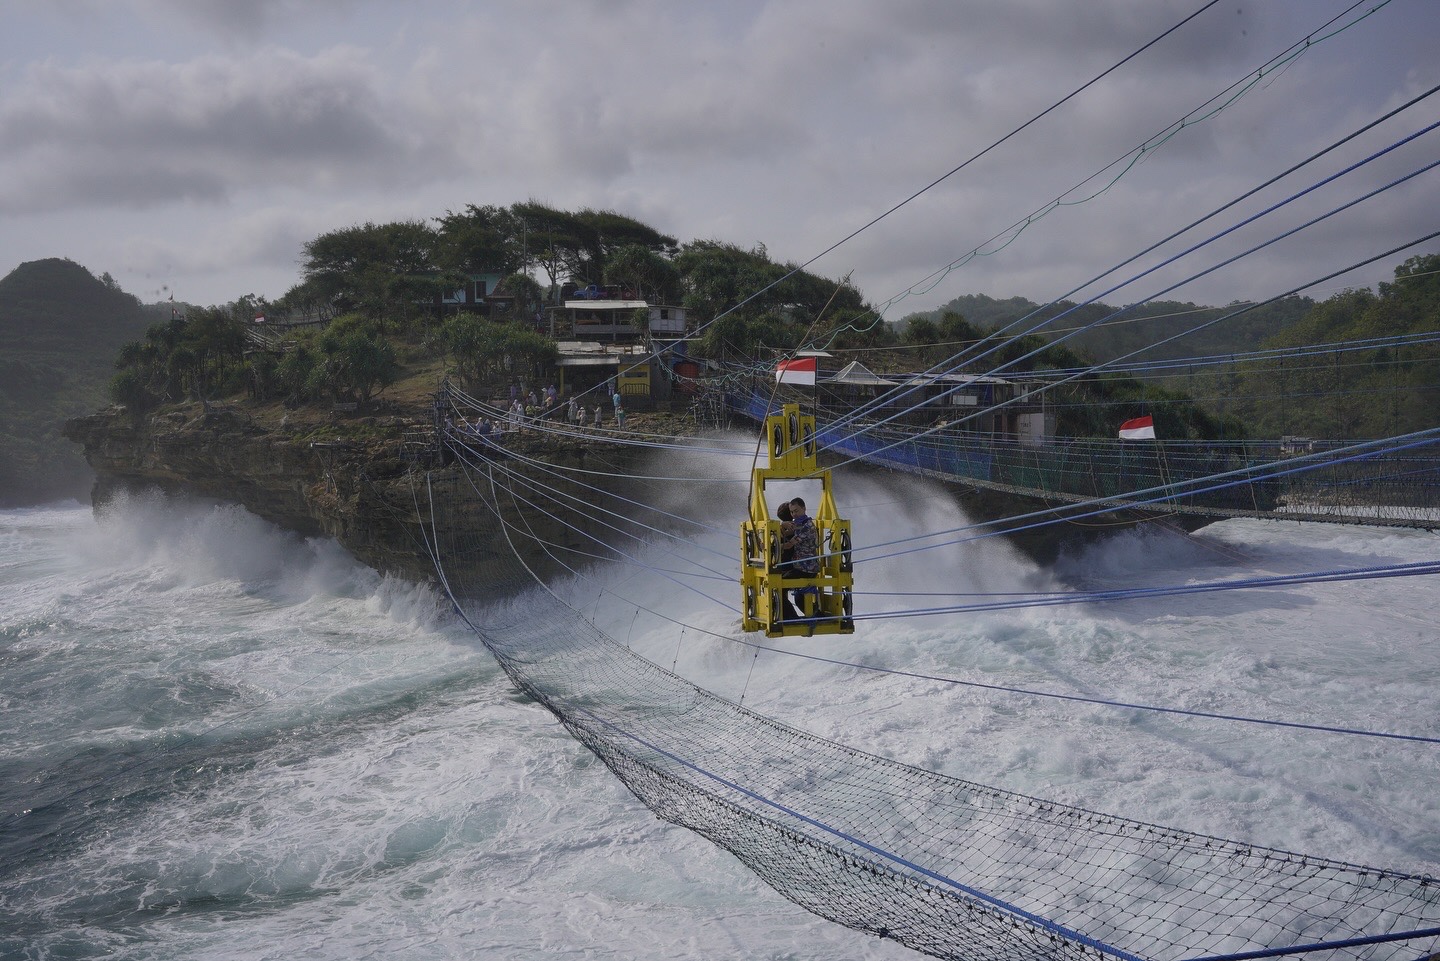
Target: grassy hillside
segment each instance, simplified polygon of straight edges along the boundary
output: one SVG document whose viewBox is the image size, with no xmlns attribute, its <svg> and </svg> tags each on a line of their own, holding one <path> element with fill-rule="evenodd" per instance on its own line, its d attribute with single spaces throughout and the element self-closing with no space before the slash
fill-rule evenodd
<svg viewBox="0 0 1440 961">
<path fill-rule="evenodd" d="M 77 447 L 60 437 L 60 427 L 67 418 L 87 413 L 108 402 L 106 389 L 120 345 L 139 337 L 157 315 L 107 280 L 96 279 L 87 269 L 69 260 L 54 258 L 24 263 L 0 281 L 0 506 L 19 506 L 63 498 L 88 496 L 91 476 Z"/>
</svg>

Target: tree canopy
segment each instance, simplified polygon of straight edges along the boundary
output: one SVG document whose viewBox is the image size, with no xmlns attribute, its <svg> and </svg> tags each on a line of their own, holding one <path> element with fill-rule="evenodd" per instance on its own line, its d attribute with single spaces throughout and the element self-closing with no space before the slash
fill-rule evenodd
<svg viewBox="0 0 1440 961">
<path fill-rule="evenodd" d="M 1304 354 L 1248 363 L 1227 376 L 1215 378 L 1210 391 L 1264 436 L 1295 434 L 1327 438 L 1360 438 L 1393 436 L 1435 426 L 1440 401 L 1440 345 L 1425 343 L 1360 350 L 1339 348 L 1342 343 L 1408 335 L 1430 335 L 1440 328 L 1440 254 L 1413 256 L 1395 269 L 1393 282 L 1379 284 L 1376 293 L 1366 289 L 1343 291 L 1316 305 L 1299 320 L 1263 341 L 1262 348 L 1280 350 L 1308 347 Z"/>
</svg>

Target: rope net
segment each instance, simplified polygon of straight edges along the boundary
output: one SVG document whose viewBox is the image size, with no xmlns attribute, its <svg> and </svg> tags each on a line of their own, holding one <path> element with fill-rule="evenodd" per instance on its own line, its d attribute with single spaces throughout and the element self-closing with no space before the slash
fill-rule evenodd
<svg viewBox="0 0 1440 961">
<path fill-rule="evenodd" d="M 900 764 L 776 722 L 702 689 L 610 639 L 538 580 L 567 568 L 551 547 L 555 534 L 535 528 L 516 473 L 458 446 L 456 468 L 429 475 L 416 496 L 438 570 L 458 609 L 519 688 L 543 704 L 656 814 L 726 848 L 783 896 L 819 916 L 943 958 L 997 959 L 1109 957 L 1163 959 L 1296 955 L 1331 958 L 1416 961 L 1440 943 L 1440 888 L 1433 880 L 1203 836 L 1034 798 Z M 569 516 L 579 530 L 582 509 Z"/>
</svg>

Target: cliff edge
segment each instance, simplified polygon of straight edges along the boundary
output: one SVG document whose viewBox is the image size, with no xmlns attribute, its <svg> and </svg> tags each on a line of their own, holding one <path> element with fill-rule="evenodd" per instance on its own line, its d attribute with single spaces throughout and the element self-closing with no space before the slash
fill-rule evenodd
<svg viewBox="0 0 1440 961">
<path fill-rule="evenodd" d="M 409 474 L 414 464 L 402 458 L 402 444 L 407 433 L 425 432 L 430 424 L 405 415 L 377 416 L 330 424 L 311 417 L 271 424 L 238 407 L 192 404 L 137 418 L 120 406 L 70 420 L 64 426 L 64 436 L 80 445 L 97 478 L 91 499 L 100 506 L 118 490 L 159 488 L 164 491 L 236 502 L 258 516 L 305 536 L 332 536 L 364 562 L 380 570 L 415 579 L 430 579 L 435 574 L 416 523 Z"/>
<path fill-rule="evenodd" d="M 99 507 L 120 490 L 152 489 L 237 503 L 268 521 L 305 536 L 331 536 L 366 565 L 413 580 L 435 581 L 434 563 L 426 549 L 427 479 L 456 480 L 457 467 L 445 465 L 435 444 L 433 404 L 417 395 L 407 403 L 378 403 L 374 412 L 327 412 L 312 408 L 285 409 L 272 405 L 190 403 L 140 417 L 120 406 L 67 421 L 64 436 L 80 445 L 97 478 L 91 499 Z M 598 490 L 626 491 L 647 451 L 607 445 L 600 454 L 584 438 L 530 432 L 508 439 L 500 471 L 523 482 L 532 481 L 575 504 L 595 503 Z M 526 527 L 548 543 L 603 544 L 616 539 L 615 515 L 590 517 L 572 510 L 565 520 L 539 509 L 526 515 Z M 446 516 L 493 544 L 492 571 L 470 571 L 480 583 L 510 570 L 514 564 L 498 521 L 482 497 L 469 497 L 464 504 L 447 504 Z M 655 412 L 636 415 L 636 430 L 673 435 L 689 432 L 684 415 Z M 550 555 L 526 556 L 526 564 L 542 577 L 566 571 Z M 555 468 L 585 468 L 587 461 L 604 468 L 602 476 L 557 479 Z"/>
</svg>

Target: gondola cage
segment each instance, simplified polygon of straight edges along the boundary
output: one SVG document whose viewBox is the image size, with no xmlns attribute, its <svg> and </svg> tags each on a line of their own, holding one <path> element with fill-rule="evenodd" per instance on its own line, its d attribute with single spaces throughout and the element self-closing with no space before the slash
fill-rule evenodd
<svg viewBox="0 0 1440 961">
<path fill-rule="evenodd" d="M 798 404 L 786 404 L 779 414 L 768 415 L 765 426 L 769 465 L 752 470 L 749 518 L 741 524 L 742 573 L 742 626 L 745 631 L 764 631 L 768 637 L 853 633 L 853 574 L 851 521 L 839 518 L 834 504 L 830 471 L 817 468 L 817 444 L 814 415 L 801 414 Z M 781 522 L 770 513 L 765 494 L 767 481 L 819 481 L 823 491 L 812 517 L 816 526 L 819 569 L 814 576 L 787 574 L 781 566 Z M 783 620 L 782 591 L 792 590 L 797 619 Z"/>
</svg>

